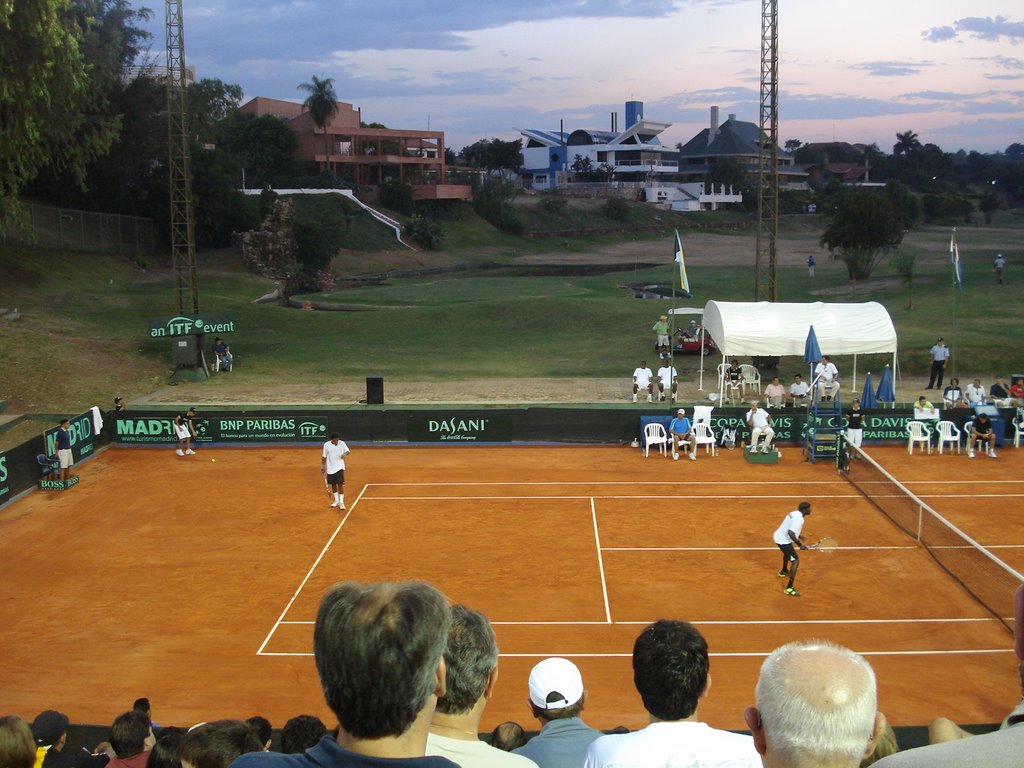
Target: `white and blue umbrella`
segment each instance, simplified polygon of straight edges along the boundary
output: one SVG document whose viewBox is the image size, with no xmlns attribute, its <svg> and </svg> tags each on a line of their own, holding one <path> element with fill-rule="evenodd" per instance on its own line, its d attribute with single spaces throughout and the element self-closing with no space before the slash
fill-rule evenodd
<svg viewBox="0 0 1024 768">
<path fill-rule="evenodd" d="M 873 385 L 872 372 L 868 372 L 864 382 L 863 392 L 860 400 L 861 408 L 865 410 L 877 408 L 877 400 Z"/>
</svg>

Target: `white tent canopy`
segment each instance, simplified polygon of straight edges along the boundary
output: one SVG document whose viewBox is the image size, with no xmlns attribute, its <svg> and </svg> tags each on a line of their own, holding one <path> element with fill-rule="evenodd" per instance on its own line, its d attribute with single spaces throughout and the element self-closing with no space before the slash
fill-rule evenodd
<svg viewBox="0 0 1024 768">
<path fill-rule="evenodd" d="M 887 310 L 877 302 L 855 303 L 822 303 L 723 302 L 709 301 L 704 308 L 703 325 L 724 355 L 767 356 L 803 355 L 809 328 L 813 325 L 821 351 L 827 355 L 882 353 L 897 353 L 896 331 Z"/>
</svg>

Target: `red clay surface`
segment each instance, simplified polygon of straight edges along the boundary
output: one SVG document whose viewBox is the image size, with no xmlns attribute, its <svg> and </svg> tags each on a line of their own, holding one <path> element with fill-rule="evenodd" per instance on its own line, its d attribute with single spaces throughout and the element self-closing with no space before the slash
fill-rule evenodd
<svg viewBox="0 0 1024 768">
<path fill-rule="evenodd" d="M 480 609 L 494 622 L 502 652 L 500 681 L 481 728 L 512 718 L 534 729 L 525 701 L 528 670 L 544 655 L 568 655 L 582 668 L 588 691 L 586 718 L 594 727 L 643 726 L 647 718 L 632 684 L 630 657 L 633 640 L 644 624 L 661 617 L 694 621 L 710 640 L 713 686 L 700 715 L 713 726 L 740 729 L 763 656 L 782 642 L 823 636 L 867 654 L 879 675 L 881 708 L 895 725 L 923 724 L 941 713 L 960 722 L 998 722 L 1020 698 L 1012 635 L 828 464 L 805 464 L 791 448 L 778 466 L 749 466 L 738 451 L 676 463 L 626 447 L 356 447 L 349 459 L 346 517 L 330 507 L 320 474 L 319 448 L 202 448 L 195 457 L 178 458 L 170 448 L 111 448 L 78 468 L 82 484 L 63 494 L 32 493 L 0 511 L 2 693 L 0 710 L 32 717 L 44 708 L 61 708 L 76 722 L 109 723 L 138 696 L 150 696 L 158 723 L 185 725 L 209 719 L 263 714 L 276 725 L 301 712 L 333 721 L 322 699 L 311 656 L 311 625 L 321 593 L 334 581 L 426 579 L 438 585 L 452 600 Z M 895 447 L 868 451 L 926 501 L 1018 569 L 1024 568 L 1024 480 L 1024 454 L 1007 448 L 998 459 L 914 455 Z M 804 597 L 785 597 L 772 531 L 803 498 L 815 505 L 805 531 L 809 540 L 831 534 L 843 547 L 833 554 L 805 552 L 797 585 Z"/>
</svg>

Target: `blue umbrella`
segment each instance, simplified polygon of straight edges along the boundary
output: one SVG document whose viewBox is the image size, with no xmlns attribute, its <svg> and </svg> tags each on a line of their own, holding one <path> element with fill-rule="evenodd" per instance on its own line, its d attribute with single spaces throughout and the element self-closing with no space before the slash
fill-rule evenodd
<svg viewBox="0 0 1024 768">
<path fill-rule="evenodd" d="M 872 372 L 868 372 L 866 376 L 863 389 L 863 393 L 860 399 L 861 408 L 867 410 L 877 408 L 877 400 L 873 385 Z"/>
<path fill-rule="evenodd" d="M 890 366 L 886 365 L 881 378 L 876 394 L 878 402 L 886 403 L 895 403 L 895 397 L 892 371 Z"/>
<path fill-rule="evenodd" d="M 804 362 L 811 363 L 815 363 L 821 360 L 821 351 L 816 336 L 813 325 L 811 325 L 805 342 Z"/>
</svg>

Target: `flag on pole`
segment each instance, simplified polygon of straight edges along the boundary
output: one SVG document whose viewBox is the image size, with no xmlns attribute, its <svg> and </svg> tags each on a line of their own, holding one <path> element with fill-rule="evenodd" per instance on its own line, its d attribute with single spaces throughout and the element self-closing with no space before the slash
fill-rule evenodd
<svg viewBox="0 0 1024 768">
<path fill-rule="evenodd" d="M 678 267 L 680 288 L 688 294 L 690 293 L 690 288 L 684 262 L 684 255 L 681 240 L 677 229 L 675 232 L 675 261 Z"/>
<path fill-rule="evenodd" d="M 958 289 L 962 292 L 964 291 L 962 264 L 959 256 L 958 245 L 956 238 L 956 228 L 954 227 L 951 234 L 950 249 L 950 253 L 951 263 L 954 269 L 954 278 Z"/>
</svg>

